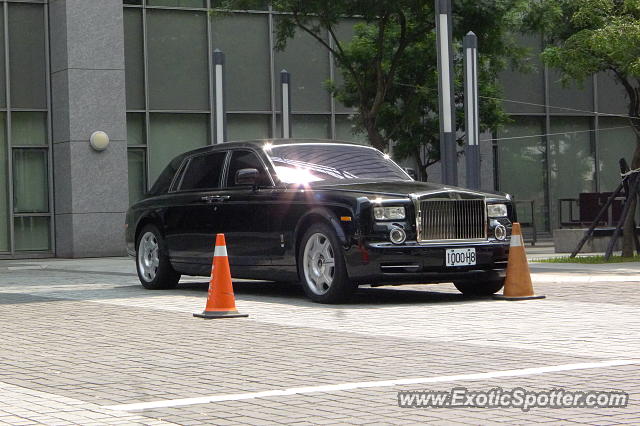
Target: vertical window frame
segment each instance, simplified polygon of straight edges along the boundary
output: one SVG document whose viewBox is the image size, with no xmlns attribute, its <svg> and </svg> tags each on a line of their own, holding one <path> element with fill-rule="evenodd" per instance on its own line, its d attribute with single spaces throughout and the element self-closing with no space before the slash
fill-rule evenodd
<svg viewBox="0 0 640 426">
<path fill-rule="evenodd" d="M 5 84 L 6 107 L 1 110 L 5 113 L 6 121 L 5 135 L 7 142 L 7 181 L 9 228 L 9 252 L 0 252 L 0 257 L 8 256 L 13 258 L 27 254 L 31 257 L 48 257 L 55 254 L 55 217 L 53 187 L 53 166 L 52 143 L 50 72 L 49 41 L 48 4 L 44 2 L 27 2 L 32 5 L 40 5 L 42 9 L 44 39 L 42 53 L 44 57 L 45 108 L 21 108 L 13 106 L 11 88 L 11 59 L 9 17 L 10 9 L 21 3 L 4 2 L 1 6 L 3 11 L 4 62 L 5 78 L 1 84 Z M 30 149 L 46 151 L 45 160 L 47 164 L 45 172 L 47 187 L 47 212 L 16 213 L 15 206 L 14 152 L 23 149 Z M 24 112 L 45 112 L 46 143 L 42 145 L 26 145 L 14 143 L 12 134 L 13 114 Z M 47 249 L 31 249 L 18 250 L 16 246 L 16 223 L 18 218 L 39 218 L 44 216 L 48 221 L 48 238 Z"/>
</svg>

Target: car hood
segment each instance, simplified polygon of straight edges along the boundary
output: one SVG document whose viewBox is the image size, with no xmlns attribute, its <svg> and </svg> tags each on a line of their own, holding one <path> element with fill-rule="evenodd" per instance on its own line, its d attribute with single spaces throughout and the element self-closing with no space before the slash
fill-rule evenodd
<svg viewBox="0 0 640 426">
<path fill-rule="evenodd" d="M 471 193 L 490 198 L 504 198 L 506 194 L 500 193 L 482 192 L 454 186 L 424 182 L 392 180 L 386 181 L 366 180 L 348 181 L 324 181 L 311 183 L 310 187 L 315 190 L 326 190 L 354 192 L 365 194 L 375 194 L 391 196 L 407 196 L 412 193 L 416 194 L 444 192 L 458 192 Z"/>
</svg>

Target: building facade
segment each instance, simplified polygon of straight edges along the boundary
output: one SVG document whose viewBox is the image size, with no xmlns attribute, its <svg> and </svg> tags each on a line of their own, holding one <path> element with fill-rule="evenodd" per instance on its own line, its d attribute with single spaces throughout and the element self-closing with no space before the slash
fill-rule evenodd
<svg viewBox="0 0 640 426">
<path fill-rule="evenodd" d="M 32 257 L 56 255 L 62 257 L 124 255 L 124 214 L 129 204 L 140 198 L 172 157 L 181 152 L 213 143 L 215 111 L 212 54 L 214 48 L 226 52 L 225 83 L 228 140 L 278 137 L 280 133 L 279 73 L 286 68 L 292 75 L 293 136 L 298 137 L 330 138 L 366 142 L 363 135 L 354 134 L 349 118 L 353 111 L 333 99 L 324 86 L 327 79 L 341 80 L 329 53 L 308 36 L 299 33 L 282 52 L 274 49 L 274 29 L 279 17 L 266 6 L 260 10 L 231 13 L 208 13 L 214 0 L 0 0 L 0 257 Z M 531 60 L 538 70 L 526 75 L 506 71 L 501 77 L 504 87 L 504 107 L 514 120 L 494 135 L 483 135 L 482 150 L 483 188 L 507 191 L 523 202 L 520 214 L 526 222 L 532 219 L 528 206 L 533 200 L 533 216 L 539 230 L 550 231 L 559 225 L 558 199 L 575 198 L 581 192 L 610 191 L 618 184 L 618 157 L 630 158 L 636 138 L 626 118 L 626 93 L 607 75 L 596 75 L 579 88 L 562 88 L 554 71 L 546 69 L 537 59 L 542 40 L 533 36 L 523 39 L 533 50 Z M 93 131 L 105 131 L 111 139 L 105 151 L 92 150 L 88 141 Z M 338 35 L 346 40 L 351 37 L 353 21 L 345 20 Z M 439 173 L 436 166 L 430 176 L 436 180 Z"/>
</svg>

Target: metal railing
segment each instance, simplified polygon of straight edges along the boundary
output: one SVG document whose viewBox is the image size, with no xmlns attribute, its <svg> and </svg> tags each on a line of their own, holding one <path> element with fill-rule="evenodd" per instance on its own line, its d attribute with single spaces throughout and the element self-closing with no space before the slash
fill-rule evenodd
<svg viewBox="0 0 640 426">
<path fill-rule="evenodd" d="M 519 204 L 527 205 L 530 213 L 531 222 L 524 222 L 519 219 L 520 226 L 530 227 L 532 232 L 531 245 L 535 246 L 537 239 L 537 229 L 535 219 L 535 200 L 515 200 L 514 203 L 516 206 L 517 211 Z"/>
</svg>

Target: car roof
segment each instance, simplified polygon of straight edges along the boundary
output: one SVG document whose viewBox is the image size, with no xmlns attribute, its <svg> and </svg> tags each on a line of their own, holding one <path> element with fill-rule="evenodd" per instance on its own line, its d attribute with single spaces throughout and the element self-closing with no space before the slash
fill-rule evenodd
<svg viewBox="0 0 640 426">
<path fill-rule="evenodd" d="M 183 153 L 182 155 L 185 156 L 197 153 L 238 148 L 249 148 L 260 149 L 266 144 L 270 144 L 274 146 L 293 144 L 337 144 L 359 146 L 371 148 L 370 146 L 348 141 L 343 141 L 324 139 L 316 139 L 296 138 L 286 139 L 276 138 L 274 139 L 259 139 L 251 140 L 226 142 L 214 145 L 210 145 Z"/>
</svg>

